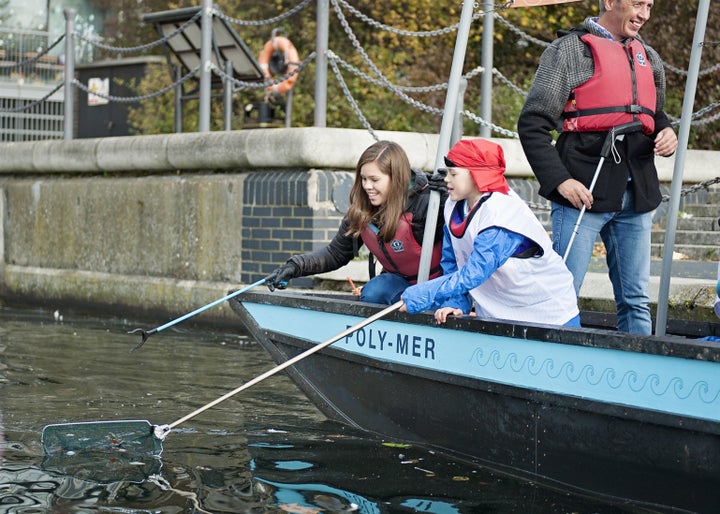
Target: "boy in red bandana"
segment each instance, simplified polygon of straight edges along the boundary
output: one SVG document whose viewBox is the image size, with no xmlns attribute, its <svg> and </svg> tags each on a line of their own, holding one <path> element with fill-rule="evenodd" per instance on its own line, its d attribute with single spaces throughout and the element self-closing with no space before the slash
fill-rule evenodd
<svg viewBox="0 0 720 514">
<path fill-rule="evenodd" d="M 455 144 L 446 155 L 448 198 L 444 206 L 445 218 L 442 264 L 443 276 L 410 287 L 402 294 L 403 306 L 400 310 L 411 314 L 436 308 L 435 317 L 439 323 L 444 323 L 449 315 L 460 316 L 474 311 L 479 317 L 580 327 L 579 314 L 572 276 L 558 254 L 554 252 L 547 232 L 525 203 L 509 186 L 504 176 L 505 162 L 502 147 L 486 139 L 464 139 Z"/>
</svg>

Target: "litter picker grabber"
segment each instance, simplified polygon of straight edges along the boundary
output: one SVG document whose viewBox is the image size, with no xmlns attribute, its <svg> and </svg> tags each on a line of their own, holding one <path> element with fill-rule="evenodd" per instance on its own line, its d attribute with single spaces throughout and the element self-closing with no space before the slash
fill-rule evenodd
<svg viewBox="0 0 720 514">
<path fill-rule="evenodd" d="M 265 283 L 266 277 L 242 289 L 233 292 L 208 304 L 156 328 L 147 331 L 141 328 L 137 328 L 128 332 L 130 334 L 141 333 L 141 342 L 134 346 L 130 351 L 131 353 L 140 348 L 146 341 L 149 337 L 165 329 L 175 325 L 215 306 L 239 295 L 261 284 Z"/>
<path fill-rule="evenodd" d="M 132 452 L 136 454 L 148 454 L 158 456 L 162 453 L 162 442 L 173 428 L 246 389 L 260 382 L 373 322 L 400 308 L 404 302 L 399 301 L 325 341 L 288 360 L 185 416 L 168 425 L 152 425 L 149 421 L 140 419 L 132 420 L 100 421 L 66 423 L 46 425 L 42 433 L 42 443 L 45 454 L 50 456 L 59 452 L 69 453 L 85 451 Z"/>
<path fill-rule="evenodd" d="M 642 128 L 642 124 L 639 120 L 631 122 L 613 127 L 607 134 L 601 150 L 600 158 L 589 187 L 589 192 L 592 193 L 600 172 L 607 157 L 609 157 L 616 141 L 620 141 L 624 139 L 625 134 L 633 132 L 639 132 Z M 578 232 L 581 221 L 586 209 L 585 204 L 581 209 L 577 220 L 575 224 L 567 247 L 563 256 L 563 262 L 566 262 L 575 238 Z"/>
</svg>

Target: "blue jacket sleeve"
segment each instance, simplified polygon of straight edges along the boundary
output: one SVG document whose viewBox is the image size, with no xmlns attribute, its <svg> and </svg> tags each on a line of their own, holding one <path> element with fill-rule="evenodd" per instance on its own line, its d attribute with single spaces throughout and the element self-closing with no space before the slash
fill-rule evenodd
<svg viewBox="0 0 720 514">
<path fill-rule="evenodd" d="M 444 225 L 443 230 L 443 237 L 441 261 L 440 263 L 443 271 L 443 275 L 448 275 L 455 272 L 458 269 L 454 251 L 452 246 L 450 233 L 448 227 Z"/>
<path fill-rule="evenodd" d="M 409 313 L 414 314 L 425 310 L 443 307 L 456 307 L 462 309 L 464 313 L 468 314 L 471 304 L 468 292 L 483 283 L 492 273 L 506 262 L 526 240 L 525 236 L 497 227 L 492 227 L 476 235 L 473 246 L 473 251 L 464 266 L 455 271 L 432 280 L 417 284 L 406 289 L 402 296 Z M 443 262 L 445 262 L 445 250 L 448 245 L 452 251 L 451 245 L 443 244 Z M 450 237 L 446 232 L 446 238 Z"/>
</svg>

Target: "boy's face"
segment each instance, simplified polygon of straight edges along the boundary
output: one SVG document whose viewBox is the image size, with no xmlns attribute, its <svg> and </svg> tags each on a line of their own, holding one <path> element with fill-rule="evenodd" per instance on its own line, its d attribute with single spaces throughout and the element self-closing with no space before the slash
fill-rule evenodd
<svg viewBox="0 0 720 514">
<path fill-rule="evenodd" d="M 449 198 L 454 201 L 465 200 L 478 194 L 478 190 L 476 185 L 470 174 L 469 170 L 465 168 L 451 167 L 447 169 L 447 173 L 445 179 L 447 186 Z"/>
</svg>

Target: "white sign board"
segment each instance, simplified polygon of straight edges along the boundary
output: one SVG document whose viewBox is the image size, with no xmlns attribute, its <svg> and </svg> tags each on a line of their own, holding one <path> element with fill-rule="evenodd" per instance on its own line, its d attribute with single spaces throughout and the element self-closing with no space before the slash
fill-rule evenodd
<svg viewBox="0 0 720 514">
<path fill-rule="evenodd" d="M 108 99 L 93 93 L 98 93 L 105 96 L 109 96 L 109 78 L 100 79 L 102 78 L 93 77 L 88 79 L 88 105 L 93 106 L 104 105 L 109 103 Z"/>
</svg>

